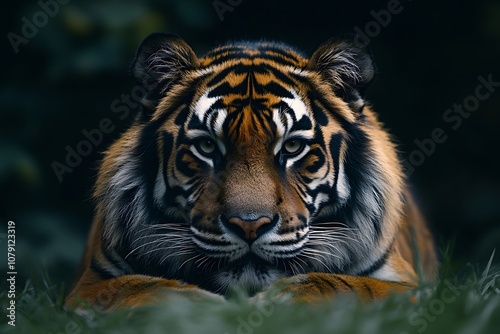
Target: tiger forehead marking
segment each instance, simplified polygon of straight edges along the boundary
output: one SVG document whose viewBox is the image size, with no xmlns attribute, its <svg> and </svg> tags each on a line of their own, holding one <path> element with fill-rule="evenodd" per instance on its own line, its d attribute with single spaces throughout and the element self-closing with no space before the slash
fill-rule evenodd
<svg viewBox="0 0 500 334">
<path fill-rule="evenodd" d="M 215 129 L 215 134 L 219 137 L 223 137 L 222 128 L 223 120 L 220 116 L 220 111 L 224 110 L 224 116 L 229 119 L 226 129 L 226 135 L 235 141 L 246 142 L 267 136 L 276 135 L 280 138 L 285 135 L 283 124 L 290 130 L 293 121 L 301 120 L 303 116 L 307 116 L 307 109 L 304 103 L 290 84 L 298 84 L 294 80 L 288 79 L 289 83 L 285 86 L 278 76 L 284 75 L 281 71 L 290 71 L 291 65 L 281 66 L 283 69 L 276 69 L 276 63 L 270 69 L 271 63 L 269 59 L 257 58 L 261 56 L 266 56 L 267 52 L 260 50 L 241 50 L 236 56 L 243 58 L 227 60 L 224 68 L 215 70 L 213 76 L 218 77 L 222 71 L 225 75 L 224 79 L 206 88 L 207 92 L 202 95 L 194 105 L 194 113 L 200 122 L 204 122 Z M 274 58 L 277 52 L 268 50 Z M 293 114 L 282 112 L 291 110 Z M 278 126 L 278 134 L 274 131 Z M 217 117 L 212 117 L 212 114 L 217 114 Z"/>
<path fill-rule="evenodd" d="M 308 111 L 306 105 L 292 88 L 289 93 L 291 97 L 281 97 L 270 94 L 266 97 L 262 97 L 258 105 L 251 103 L 246 106 L 240 106 L 225 103 L 226 96 L 209 97 L 210 91 L 206 93 L 195 103 L 190 120 L 194 117 L 198 118 L 196 124 L 204 123 L 210 134 L 218 138 L 229 137 L 235 142 L 250 142 L 265 137 L 270 137 L 269 140 L 277 139 L 281 142 L 293 129 L 293 135 L 308 139 L 312 138 L 314 134 L 313 130 L 315 123 Z M 187 135 L 193 138 L 201 134 L 200 129 L 192 129 Z M 280 148 L 278 144 L 274 150 L 275 155 Z"/>
</svg>

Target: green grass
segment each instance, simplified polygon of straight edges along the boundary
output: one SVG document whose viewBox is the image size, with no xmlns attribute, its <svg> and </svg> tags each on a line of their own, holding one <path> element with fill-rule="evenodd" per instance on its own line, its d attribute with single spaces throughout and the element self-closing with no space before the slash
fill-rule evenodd
<svg viewBox="0 0 500 334">
<path fill-rule="evenodd" d="M 415 333 L 500 333 L 500 268 L 492 267 L 493 254 L 486 268 L 481 269 L 471 266 L 463 269 L 461 274 L 454 275 L 446 268 L 442 270 L 441 277 L 435 284 L 417 289 L 418 301 L 411 304 L 407 295 L 396 295 L 380 302 L 362 303 L 351 297 L 341 296 L 319 305 L 289 304 L 266 304 L 264 308 L 249 304 L 244 297 L 236 295 L 226 303 L 200 302 L 194 303 L 181 299 L 173 299 L 162 305 L 142 309 L 107 313 L 92 311 L 92 315 L 86 318 L 64 309 L 63 304 L 64 294 L 62 286 L 51 284 L 47 276 L 29 281 L 17 298 L 16 328 L 6 325 L 4 314 L 1 321 L 0 333 L 72 333 L 219 333 L 224 334 L 240 333 L 244 334 L 263 333 L 370 333 L 398 334 Z M 9 300 L 4 291 L 0 296 L 3 311 Z"/>
</svg>

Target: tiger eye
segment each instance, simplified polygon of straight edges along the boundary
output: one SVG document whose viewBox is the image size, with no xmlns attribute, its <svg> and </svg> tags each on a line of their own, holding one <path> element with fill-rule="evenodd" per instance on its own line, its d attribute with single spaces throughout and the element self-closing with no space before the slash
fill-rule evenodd
<svg viewBox="0 0 500 334">
<path fill-rule="evenodd" d="M 206 154 L 210 154 L 214 153 L 216 147 L 215 142 L 209 139 L 205 139 L 201 141 L 200 140 L 199 146 L 200 150 L 204 153 Z"/>
<path fill-rule="evenodd" d="M 284 145 L 284 148 L 285 152 L 289 154 L 293 154 L 298 153 L 298 151 L 302 148 L 303 144 L 303 141 L 299 139 L 291 139 L 287 141 L 286 141 Z"/>
</svg>

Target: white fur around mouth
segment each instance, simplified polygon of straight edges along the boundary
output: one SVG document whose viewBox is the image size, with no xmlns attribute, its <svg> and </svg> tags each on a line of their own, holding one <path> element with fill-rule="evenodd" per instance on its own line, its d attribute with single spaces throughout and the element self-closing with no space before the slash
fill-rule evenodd
<svg viewBox="0 0 500 334">
<path fill-rule="evenodd" d="M 220 235 L 200 231 L 194 227 L 191 227 L 192 232 L 202 240 L 195 237 L 192 238 L 194 243 L 200 248 L 208 251 L 208 256 L 218 258 L 225 258 L 231 262 L 236 261 L 251 253 L 267 262 L 273 263 L 278 259 L 295 257 L 300 253 L 308 241 L 308 236 L 309 228 L 306 227 L 300 230 L 280 235 L 276 233 L 278 229 L 278 223 L 273 229 L 250 244 L 223 227 L 222 228 L 224 233 Z M 211 240 L 217 245 L 208 244 Z M 206 242 L 201 241 L 206 239 Z"/>
<path fill-rule="evenodd" d="M 261 258 L 267 261 L 272 261 L 279 258 L 288 258 L 297 256 L 308 242 L 308 234 L 309 228 L 305 227 L 304 229 L 281 235 L 272 234 L 267 234 L 255 241 L 252 245 L 252 252 Z M 284 245 L 275 244 L 277 243 L 280 243 Z"/>
</svg>

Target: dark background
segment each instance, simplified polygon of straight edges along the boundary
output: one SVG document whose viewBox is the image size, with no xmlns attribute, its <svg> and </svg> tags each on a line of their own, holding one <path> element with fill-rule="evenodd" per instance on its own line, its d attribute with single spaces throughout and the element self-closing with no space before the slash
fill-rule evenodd
<svg viewBox="0 0 500 334">
<path fill-rule="evenodd" d="M 478 77 L 492 75 L 494 81 L 500 82 L 500 3 L 494 0 L 462 1 L 419 1 L 401 0 L 401 12 L 392 16 L 389 24 L 377 25 L 372 13 L 387 9 L 389 1 L 358 2 L 348 1 L 270 1 L 232 0 L 231 9 L 219 16 L 212 0 L 136 1 L 59 0 L 64 3 L 15 54 L 7 36 L 11 32 L 22 36 L 23 16 L 29 21 L 43 9 L 36 1 L 4 3 L 2 8 L 1 31 L 2 79 L 0 87 L 0 221 L 5 224 L 10 220 L 17 222 L 17 269 L 24 280 L 35 267 L 44 267 L 55 282 L 71 282 L 82 252 L 93 212 L 90 194 L 101 152 L 127 127 L 132 118 L 121 119 L 110 110 L 112 102 L 131 91 L 135 84 L 127 74 L 128 66 L 140 41 L 148 34 L 155 31 L 175 32 L 184 38 L 199 55 L 227 40 L 262 38 L 287 42 L 310 54 L 324 41 L 335 35 L 371 29 L 370 47 L 378 67 L 378 76 L 367 91 L 367 96 L 399 144 L 403 160 L 418 148 L 414 140 L 430 139 L 433 129 L 442 128 L 447 137 L 446 142 L 437 144 L 433 153 L 426 156 L 410 177 L 414 190 L 435 231 L 441 250 L 453 242 L 452 260 L 458 268 L 467 262 L 485 263 L 500 240 L 500 180 L 498 176 L 500 87 L 454 130 L 442 119 L 445 111 L 472 95 L 479 84 Z M 55 161 L 65 163 L 67 145 L 74 149 L 85 137 L 81 131 L 97 129 L 102 118 L 109 118 L 114 127 L 81 163 L 59 181 L 51 165 Z M 0 263 L 3 269 L 6 261 L 3 255 Z M 1 247 L 5 247 L 5 238 L 0 238 Z"/>
</svg>

